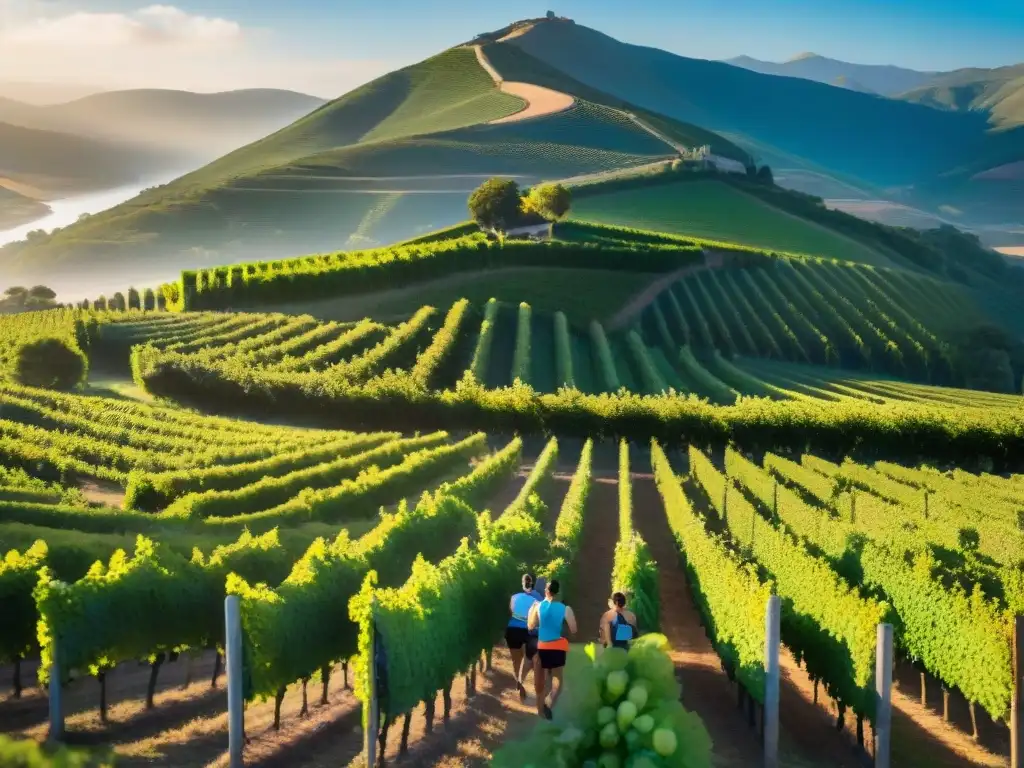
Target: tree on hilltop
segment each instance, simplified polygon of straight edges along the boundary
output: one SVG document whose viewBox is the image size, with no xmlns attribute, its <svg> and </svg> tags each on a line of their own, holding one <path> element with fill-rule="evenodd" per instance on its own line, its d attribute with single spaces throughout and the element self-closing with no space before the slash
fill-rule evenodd
<svg viewBox="0 0 1024 768">
<path fill-rule="evenodd" d="M 774 184 L 773 174 L 771 168 L 767 165 L 762 165 L 757 171 L 756 175 L 758 181 L 768 186 L 773 186 Z"/>
<path fill-rule="evenodd" d="M 569 212 L 571 205 L 571 191 L 561 184 L 543 184 L 532 188 L 523 199 L 522 206 L 524 213 L 535 213 L 550 221 L 557 221 L 563 218 Z"/>
<path fill-rule="evenodd" d="M 473 219 L 481 228 L 503 232 L 515 226 L 520 216 L 520 191 L 515 181 L 508 179 L 492 178 L 485 182 L 470 195 L 468 202 L 469 211 Z"/>
</svg>

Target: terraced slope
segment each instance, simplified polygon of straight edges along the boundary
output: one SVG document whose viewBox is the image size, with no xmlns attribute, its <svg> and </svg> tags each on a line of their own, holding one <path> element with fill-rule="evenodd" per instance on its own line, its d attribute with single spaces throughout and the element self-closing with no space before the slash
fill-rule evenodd
<svg viewBox="0 0 1024 768">
<path fill-rule="evenodd" d="M 845 236 L 777 209 L 728 185 L 713 181 L 684 181 L 678 183 L 654 186 L 580 198 L 573 206 L 572 216 L 580 220 L 738 243 L 757 247 L 836 258 L 889 267 L 892 263 L 883 255 Z"/>
</svg>

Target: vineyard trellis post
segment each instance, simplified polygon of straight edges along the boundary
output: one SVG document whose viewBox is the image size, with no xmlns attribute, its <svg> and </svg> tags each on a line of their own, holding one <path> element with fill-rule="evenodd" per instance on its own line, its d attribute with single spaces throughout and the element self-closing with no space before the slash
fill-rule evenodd
<svg viewBox="0 0 1024 768">
<path fill-rule="evenodd" d="M 370 634 L 371 640 L 367 667 L 368 685 L 368 693 L 366 726 L 364 730 L 364 747 L 367 768 L 374 768 L 377 762 L 377 739 L 379 728 L 379 704 L 377 688 L 377 634 L 374 620 L 371 614 L 370 625 Z"/>
<path fill-rule="evenodd" d="M 62 696 L 62 672 L 60 662 L 60 648 L 59 639 L 55 634 L 52 639 L 51 652 L 52 660 L 49 683 L 49 724 L 48 741 L 53 742 L 59 741 L 64 736 L 64 718 Z"/>
<path fill-rule="evenodd" d="M 764 768 L 778 768 L 780 674 L 779 660 L 781 605 L 779 596 L 771 594 L 766 605 L 765 630 L 765 683 L 763 716 L 764 738 Z"/>
<path fill-rule="evenodd" d="M 881 622 L 877 627 L 876 668 L 876 712 L 874 729 L 875 739 L 875 748 L 874 763 L 877 768 L 890 768 L 891 718 L 891 698 L 893 659 L 893 625 Z"/>
<path fill-rule="evenodd" d="M 1013 641 L 1013 665 L 1014 685 L 1012 693 L 1010 730 L 1011 734 L 1011 768 L 1024 768 L 1024 615 L 1017 615 L 1015 619 Z"/>
<path fill-rule="evenodd" d="M 241 768 L 243 764 L 244 730 L 244 718 L 242 646 L 240 611 L 240 603 L 238 595 L 228 595 L 225 600 L 225 663 L 227 676 L 228 719 L 229 731 L 229 763 L 232 768 Z"/>
</svg>

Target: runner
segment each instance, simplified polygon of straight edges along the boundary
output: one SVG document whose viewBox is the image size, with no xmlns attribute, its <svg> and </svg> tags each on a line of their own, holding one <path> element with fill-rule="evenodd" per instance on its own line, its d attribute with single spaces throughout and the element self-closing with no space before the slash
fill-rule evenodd
<svg viewBox="0 0 1024 768">
<path fill-rule="evenodd" d="M 628 648 L 629 641 L 639 636 L 638 623 L 635 614 L 625 609 L 626 603 L 625 595 L 621 592 L 615 592 L 609 601 L 609 610 L 601 618 L 599 630 L 601 642 L 605 648 L 609 647 Z"/>
<path fill-rule="evenodd" d="M 505 636 L 507 645 L 510 651 L 517 690 L 521 701 L 526 700 L 526 690 L 523 684 L 528 673 L 527 660 L 532 661 L 536 651 L 536 635 L 527 628 L 527 621 L 532 607 L 543 599 L 534 589 L 534 580 L 532 575 L 524 574 L 522 578 L 522 590 L 511 597 L 509 606 L 511 617 L 508 623 Z"/>
<path fill-rule="evenodd" d="M 538 714 L 548 719 L 552 719 L 552 710 L 561 692 L 564 668 L 569 647 L 568 639 L 562 634 L 563 621 L 567 626 L 570 634 L 575 635 L 578 630 L 572 608 L 561 602 L 559 595 L 560 586 L 558 580 L 551 580 L 546 587 L 546 599 L 531 608 L 528 620 L 528 629 L 538 628 L 538 649 L 537 656 L 540 663 L 535 663 L 535 688 L 537 699 Z M 545 700 L 545 688 L 546 676 L 549 671 L 553 679 L 550 707 Z"/>
</svg>

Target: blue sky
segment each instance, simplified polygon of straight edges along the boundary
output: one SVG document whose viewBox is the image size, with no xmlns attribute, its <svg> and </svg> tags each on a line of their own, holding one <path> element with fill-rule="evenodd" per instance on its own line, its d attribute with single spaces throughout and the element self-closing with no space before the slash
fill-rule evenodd
<svg viewBox="0 0 1024 768">
<path fill-rule="evenodd" d="M 88 79 L 106 86 L 146 84 L 203 89 L 264 85 L 337 95 L 385 71 L 422 59 L 446 47 L 519 18 L 541 15 L 548 9 L 629 42 L 659 47 L 684 55 L 701 58 L 726 58 L 741 54 L 779 61 L 805 51 L 861 63 L 885 63 L 930 70 L 1024 62 L 1024 0 L 641 0 L 568 0 L 551 4 L 536 2 L 505 4 L 463 0 L 51 0 L 0 0 L 0 72 L 32 70 L 35 79 Z"/>
</svg>

